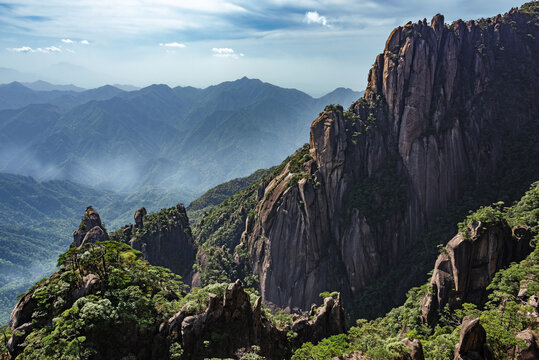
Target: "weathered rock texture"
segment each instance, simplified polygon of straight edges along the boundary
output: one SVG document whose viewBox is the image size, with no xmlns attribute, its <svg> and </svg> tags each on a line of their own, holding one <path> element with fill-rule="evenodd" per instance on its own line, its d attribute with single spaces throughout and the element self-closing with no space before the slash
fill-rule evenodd
<svg viewBox="0 0 539 360">
<path fill-rule="evenodd" d="M 70 247 L 80 247 L 85 244 L 94 242 L 99 241 L 104 241 L 109 239 L 107 232 L 100 219 L 99 213 L 90 206 L 86 209 L 78 229 L 73 233 L 74 240 Z"/>
<path fill-rule="evenodd" d="M 506 15 L 479 21 L 457 21 L 448 26 L 441 15 L 434 16 L 429 26 L 425 20 L 395 29 L 389 37 L 383 54 L 379 55 L 370 73 L 366 95 L 345 113 L 340 106 L 330 107 L 311 125 L 309 157 L 303 157 L 298 171 L 289 165 L 260 192 L 261 198 L 252 216 L 248 216 L 242 242 L 249 252 L 254 271 L 259 277 L 262 297 L 266 303 L 308 309 L 322 291 L 340 290 L 345 298 L 357 293 L 378 275 L 398 262 L 404 251 L 415 245 L 420 234 L 471 185 L 480 186 L 504 169 L 504 150 L 534 124 L 539 107 L 537 100 L 539 77 L 539 31 L 525 14 L 514 9 Z M 538 143 L 527 150 L 531 161 L 539 156 Z"/>
<path fill-rule="evenodd" d="M 260 297 L 252 307 L 249 296 L 244 290 L 239 280 L 229 285 L 222 299 L 214 295 L 210 295 L 209 304 L 205 312 L 197 315 L 189 315 L 185 308 L 162 325 L 160 331 L 161 336 L 169 341 L 180 343 L 188 359 L 199 359 L 205 356 L 204 341 L 212 341 L 211 357 L 233 357 L 239 349 L 249 349 L 252 345 L 260 346 L 260 354 L 268 359 L 282 359 L 290 356 L 287 337 L 287 332 L 291 330 L 297 333 L 297 339 L 298 344 L 308 341 L 315 343 L 328 336 L 345 332 L 344 314 L 340 298 L 326 298 L 323 305 L 316 312 L 311 319 L 305 318 L 297 319 L 290 328 L 280 329 L 274 326 L 264 315 Z"/>
<path fill-rule="evenodd" d="M 135 235 L 128 241 L 133 248 L 142 252 L 144 258 L 152 265 L 167 267 L 175 273 L 183 276 L 186 283 L 190 283 L 192 265 L 195 259 L 195 248 L 185 208 L 182 204 L 178 204 L 177 206 L 169 209 L 164 209 L 157 213 L 145 216 L 146 210 L 142 208 L 135 213 L 136 229 L 131 232 Z M 132 234 L 124 228 L 123 232 Z"/>
<path fill-rule="evenodd" d="M 420 341 L 421 340 L 415 339 L 411 340 L 407 338 L 401 340 L 408 348 L 410 351 L 410 359 L 413 360 L 424 360 L 424 354 L 422 345 Z"/>
<path fill-rule="evenodd" d="M 473 319 L 468 317 L 465 317 L 462 322 L 462 327 L 460 333 L 460 340 L 455 349 L 454 360 L 494 360 L 492 353 L 487 345 L 486 334 L 485 330 L 480 323 L 478 318 Z"/>
<path fill-rule="evenodd" d="M 538 340 L 534 333 L 530 330 L 524 330 L 518 333 L 516 337 L 524 342 L 525 345 L 521 347 L 517 347 L 516 352 L 516 358 L 519 360 L 528 360 L 539 359 L 539 347 Z"/>
<path fill-rule="evenodd" d="M 518 262 L 527 256 L 531 251 L 530 243 L 531 235 L 529 228 L 521 227 L 515 227 L 512 232 L 507 223 L 503 221 L 485 228 L 481 222 L 474 224 L 470 228 L 467 234 L 457 234 L 447 245 L 436 261 L 430 284 L 431 289 L 422 300 L 422 316 L 425 321 L 432 325 L 436 323 L 440 311 L 448 304 L 451 307 L 466 302 L 481 305 L 487 300 L 487 288 L 497 271 L 507 266 L 512 262 Z"/>
</svg>

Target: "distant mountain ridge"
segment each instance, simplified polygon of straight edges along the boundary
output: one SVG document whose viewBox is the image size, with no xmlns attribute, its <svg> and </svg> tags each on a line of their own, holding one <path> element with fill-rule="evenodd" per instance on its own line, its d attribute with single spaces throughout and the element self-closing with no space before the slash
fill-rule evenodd
<svg viewBox="0 0 539 360">
<path fill-rule="evenodd" d="M 259 168 L 272 166 L 307 140 L 310 120 L 321 111 L 328 102 L 348 104 L 357 99 L 361 93 L 341 88 L 317 99 L 295 89 L 286 89 L 257 80 L 245 78 L 227 82 L 203 89 L 162 85 L 152 85 L 139 90 L 126 92 L 111 86 L 78 92 L 68 91 L 33 91 L 16 82 L 0 86 L 0 125 L 0 139 L 4 141 L 0 148 L 0 171 L 30 175 L 40 179 L 59 178 L 113 189 L 130 190 L 149 185 L 164 188 L 184 188 L 201 191 L 229 179 L 247 175 Z M 5 109 L 24 106 L 18 109 Z"/>
<path fill-rule="evenodd" d="M 70 91 L 81 92 L 87 89 L 70 84 L 63 85 L 53 84 L 42 80 L 38 80 L 33 82 L 22 82 L 21 84 L 30 89 L 36 91 L 52 91 L 56 90 L 63 91 Z"/>
<path fill-rule="evenodd" d="M 105 100 L 113 97 L 124 91 L 109 85 L 103 86 L 95 89 L 87 90 L 68 85 L 64 87 L 57 85 L 53 85 L 42 81 L 25 85 L 19 82 L 12 82 L 8 84 L 0 85 L 0 110 L 21 108 L 33 104 L 51 104 L 64 109 L 69 109 L 75 106 L 80 105 L 93 100 Z"/>
</svg>

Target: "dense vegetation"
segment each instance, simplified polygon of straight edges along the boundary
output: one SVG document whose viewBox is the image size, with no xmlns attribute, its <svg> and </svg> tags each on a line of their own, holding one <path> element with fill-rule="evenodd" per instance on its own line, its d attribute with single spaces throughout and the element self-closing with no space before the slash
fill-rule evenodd
<svg viewBox="0 0 539 360">
<path fill-rule="evenodd" d="M 245 224 L 248 217 L 253 221 L 255 220 L 255 209 L 260 198 L 259 189 L 263 189 L 270 181 L 283 171 L 286 165 L 290 164 L 289 168 L 292 173 L 300 174 L 299 166 L 307 160 L 309 145 L 305 145 L 283 161 L 280 165 L 264 171 L 264 175 L 249 186 L 229 197 L 217 206 L 216 206 L 193 227 L 193 232 L 198 247 L 197 262 L 195 270 L 200 272 L 200 279 L 203 286 L 216 282 L 230 282 L 240 277 L 249 287 L 257 285 L 257 277 L 251 273 L 249 257 L 245 248 L 239 246 L 241 235 L 245 228 Z"/>
<path fill-rule="evenodd" d="M 85 208 L 91 204 L 103 215 L 103 221 L 108 229 L 113 229 L 132 221 L 135 209 L 145 206 L 148 210 L 153 211 L 173 205 L 179 201 L 189 201 L 194 195 L 147 189 L 128 195 L 90 187 L 68 181 L 58 180 L 39 182 L 30 177 L 8 174 L 0 174 L 0 204 L 2 208 L 0 215 L 0 300 L 0 323 L 6 322 L 18 295 L 38 280 L 51 274 L 55 269 L 56 259 L 73 240 L 71 235 L 78 225 Z"/>
<path fill-rule="evenodd" d="M 145 261 L 139 258 L 139 253 L 128 246 L 117 242 L 105 242 L 86 246 L 82 249 L 71 249 L 60 257 L 58 263 L 61 268 L 48 279 L 43 280 L 30 289 L 29 293 L 38 305 L 32 315 L 32 321 L 39 327 L 26 338 L 27 345 L 19 358 L 26 359 L 68 357 L 82 359 L 94 358 L 98 355 L 105 358 L 121 358 L 127 356 L 136 356 L 138 352 L 150 347 L 153 335 L 162 319 L 170 316 L 181 307 L 180 301 L 185 287 L 178 276 L 163 268 L 151 266 Z M 86 291 L 84 287 L 91 275 L 98 281 Z M 117 346 L 118 343 L 127 343 L 131 346 Z"/>
<path fill-rule="evenodd" d="M 218 205 L 232 195 L 240 191 L 246 187 L 256 182 L 269 172 L 267 169 L 259 169 L 247 177 L 234 179 L 214 187 L 192 202 L 187 209 L 190 222 L 193 223 L 197 222 L 214 207 Z"/>
<path fill-rule="evenodd" d="M 421 339 L 426 359 L 452 359 L 455 346 L 458 341 L 461 321 L 464 316 L 478 317 L 487 334 L 487 342 L 498 360 L 513 358 L 515 347 L 523 344 L 515 335 L 525 329 L 538 330 L 534 315 L 528 315 L 534 311 L 528 303 L 530 296 L 539 294 L 539 220 L 539 182 L 535 182 L 522 198 L 512 206 L 503 208 L 503 203 L 497 203 L 492 206 L 483 207 L 468 216 L 463 223 L 468 225 L 480 219 L 484 224 L 492 224 L 502 220 L 513 226 L 520 225 L 530 226 L 534 237 L 532 241 L 534 248 L 533 252 L 525 259 L 497 272 L 488 289 L 490 294 L 487 303 L 483 306 L 465 303 L 454 309 L 445 308 L 436 327 L 430 327 L 420 321 L 420 302 L 429 287 L 428 283 L 410 290 L 403 305 L 393 309 L 384 316 L 371 320 L 359 319 L 346 335 L 329 337 L 316 345 L 307 343 L 297 350 L 293 359 L 301 359 L 310 358 L 320 360 L 358 350 L 371 359 L 388 359 L 397 357 L 407 351 L 400 339 L 406 338 Z M 524 288 L 528 289 L 524 295 L 519 296 L 519 291 Z"/>
</svg>

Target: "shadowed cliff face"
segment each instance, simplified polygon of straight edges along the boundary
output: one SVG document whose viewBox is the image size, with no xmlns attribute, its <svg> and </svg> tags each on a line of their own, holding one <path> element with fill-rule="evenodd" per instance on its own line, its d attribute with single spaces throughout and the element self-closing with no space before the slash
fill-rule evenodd
<svg viewBox="0 0 539 360">
<path fill-rule="evenodd" d="M 340 106 L 330 106 L 312 123 L 308 155 L 303 156 L 295 168 L 290 164 L 267 185 L 243 235 L 242 244 L 248 247 L 255 272 L 259 275 L 263 301 L 281 306 L 307 308 L 323 290 L 340 290 L 345 298 L 357 293 L 377 275 L 390 268 L 439 214 L 461 195 L 466 186 L 478 186 L 514 169 L 502 162 L 508 144 L 517 141 L 536 120 L 539 76 L 536 60 L 539 56 L 539 31 L 529 16 L 514 9 L 506 15 L 479 21 L 457 21 L 448 27 L 441 15 L 435 16 L 429 25 L 424 21 L 395 29 L 387 41 L 384 52 L 378 56 L 369 76 L 369 84 L 365 96 L 344 112 Z M 527 150 L 531 162 L 538 157 L 538 145 Z"/>
<path fill-rule="evenodd" d="M 512 230 L 504 220 L 500 222 L 486 227 L 480 222 L 474 224 L 469 227 L 468 233 L 464 234 L 460 233 L 451 239 L 437 259 L 430 283 L 430 290 L 424 297 L 421 303 L 422 309 L 422 320 L 434 326 L 438 320 L 438 315 L 447 304 L 452 308 L 466 302 L 481 305 L 487 301 L 487 287 L 491 282 L 496 272 L 513 262 L 522 260 L 531 252 L 530 241 L 532 237 L 529 227 L 516 226 Z"/>
<path fill-rule="evenodd" d="M 133 248 L 142 252 L 143 256 L 150 264 L 169 268 L 173 272 L 182 276 L 188 285 L 191 281 L 191 271 L 196 252 L 189 225 L 185 207 L 181 204 L 177 204 L 176 206 L 169 209 L 164 209 L 157 213 L 148 215 L 145 208 L 140 209 L 134 214 L 135 223 L 134 228 L 130 226 L 123 228 L 134 235 L 129 239 L 129 243 Z"/>
</svg>

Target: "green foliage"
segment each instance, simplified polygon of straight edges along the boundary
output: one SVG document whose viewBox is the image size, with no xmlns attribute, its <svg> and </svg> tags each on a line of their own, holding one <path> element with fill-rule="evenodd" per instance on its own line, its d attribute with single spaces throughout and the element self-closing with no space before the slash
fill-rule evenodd
<svg viewBox="0 0 539 360">
<path fill-rule="evenodd" d="M 146 215 L 143 219 L 143 226 L 135 230 L 135 235 L 140 239 L 144 241 L 150 240 L 155 234 L 169 231 L 174 226 L 181 225 L 185 232 L 191 235 L 191 230 L 189 226 L 189 222 L 186 214 L 182 212 L 175 206 L 167 209 L 162 209 L 158 212 Z"/>
<path fill-rule="evenodd" d="M 213 283 L 215 284 L 208 285 L 202 288 L 194 287 L 180 302 L 181 307 L 187 306 L 187 310 L 189 314 L 198 314 L 204 312 L 208 306 L 210 294 L 214 294 L 221 298 L 224 296 L 228 283 Z"/>
<path fill-rule="evenodd" d="M 150 265 L 139 257 L 139 253 L 127 245 L 111 241 L 89 244 L 81 249 L 71 249 L 59 258 L 58 263 L 61 269 L 48 279 L 38 284 L 28 291 L 37 302 L 37 309 L 32 315 L 32 320 L 37 326 L 27 337 L 24 352 L 20 355 L 20 359 L 47 358 L 61 358 L 90 359 L 98 355 L 103 358 L 120 358 L 136 355 L 140 349 L 151 346 L 152 334 L 156 333 L 162 320 L 171 316 L 181 308 L 185 286 L 179 277 L 173 274 L 167 269 Z M 73 297 L 74 292 L 82 286 L 89 275 L 97 276 L 97 282 L 87 295 L 77 299 Z"/>
<path fill-rule="evenodd" d="M 4 359 L 3 358 L 4 355 L 7 360 L 8 351 L 7 347 L 7 343 L 11 336 L 11 328 L 7 325 L 5 325 L 0 327 L 0 359 Z"/>
<path fill-rule="evenodd" d="M 459 233 L 466 237 L 470 237 L 470 228 L 475 226 L 475 224 L 481 223 L 481 229 L 483 230 L 495 224 L 502 222 L 504 216 L 501 209 L 503 202 L 499 202 L 495 204 L 494 203 L 494 207 L 490 206 L 485 206 L 480 208 L 476 211 L 470 215 L 462 222 L 458 224 Z"/>
<path fill-rule="evenodd" d="M 318 344 L 314 345 L 310 342 L 305 343 L 298 349 L 294 353 L 291 359 L 296 360 L 312 359 L 315 360 L 329 360 L 334 357 L 339 356 L 352 350 L 347 334 L 339 334 L 321 340 Z"/>
<path fill-rule="evenodd" d="M 271 171 L 267 169 L 261 169 L 256 171 L 247 177 L 234 179 L 214 187 L 192 202 L 187 209 L 190 221 L 196 223 L 202 218 L 204 213 L 209 212 L 214 207 L 218 205 L 232 195 L 238 192 L 256 182 Z"/>
<path fill-rule="evenodd" d="M 323 299 L 328 298 L 326 297 L 331 297 L 335 298 L 337 297 L 339 293 L 336 291 L 332 292 L 326 291 L 319 294 L 319 296 Z"/>
<path fill-rule="evenodd" d="M 537 21 L 539 17 L 539 5 L 536 0 L 531 2 L 529 2 L 522 5 L 519 11 L 521 13 L 529 15 L 534 19 Z"/>
<path fill-rule="evenodd" d="M 537 246 L 537 240 L 539 236 L 539 181 L 532 184 L 530 189 L 525 194 L 520 201 L 508 209 L 505 216 L 510 226 L 522 225 L 529 226 L 535 235 L 533 241 Z"/>
<path fill-rule="evenodd" d="M 258 180 L 225 200 L 215 207 L 193 227 L 193 233 L 199 249 L 195 266 L 195 270 L 200 272 L 202 287 L 213 282 L 234 281 L 238 278 L 251 287 L 256 287 L 258 280 L 252 273 L 248 254 L 245 249 L 239 246 L 241 235 L 245 229 L 245 223 L 248 216 L 255 221 L 258 191 L 259 185 L 268 183 L 283 171 L 287 164 L 290 164 L 289 168 L 291 172 L 297 171 L 300 176 L 304 176 L 301 166 L 310 159 L 308 144 L 304 144 L 293 156 L 289 157 L 278 166 L 271 168 Z M 239 259 L 239 263 L 235 261 L 235 257 Z"/>
<path fill-rule="evenodd" d="M 347 206 L 358 209 L 360 213 L 366 216 L 368 222 L 372 224 L 382 222 L 386 220 L 392 215 L 402 210 L 406 203 L 406 185 L 402 177 L 393 170 L 391 166 L 387 166 L 379 170 L 377 174 L 363 179 L 354 185 L 345 197 Z"/>
<path fill-rule="evenodd" d="M 293 321 L 292 320 L 292 316 L 288 313 L 282 310 L 277 311 L 274 315 L 268 310 L 266 310 L 265 314 L 268 319 L 275 326 L 281 329 L 285 328 L 287 325 L 291 325 Z M 293 334 L 290 335 L 293 336 Z"/>
</svg>

